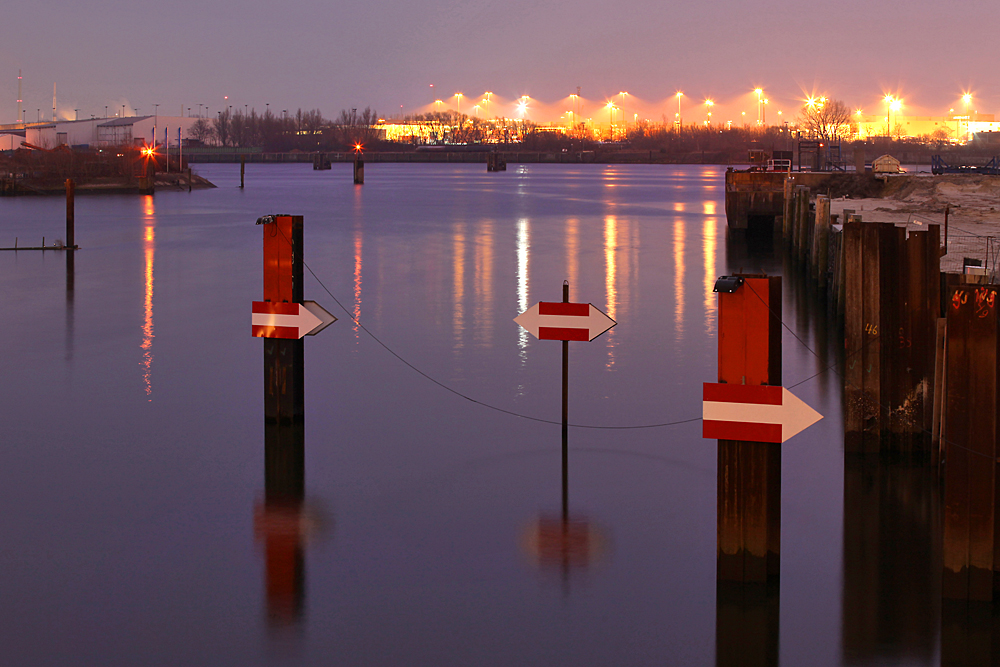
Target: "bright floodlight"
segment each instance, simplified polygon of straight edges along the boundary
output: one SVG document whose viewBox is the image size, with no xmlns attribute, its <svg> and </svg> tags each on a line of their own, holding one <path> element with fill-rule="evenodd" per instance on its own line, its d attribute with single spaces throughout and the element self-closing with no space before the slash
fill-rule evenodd
<svg viewBox="0 0 1000 667">
<path fill-rule="evenodd" d="M 964 94 L 962 98 L 964 103 L 967 104 L 971 103 L 972 95 L 967 93 L 965 94 Z"/>
<path fill-rule="evenodd" d="M 901 100 L 897 99 L 893 99 L 891 103 L 890 107 L 892 111 L 898 111 L 901 107 Z"/>
</svg>

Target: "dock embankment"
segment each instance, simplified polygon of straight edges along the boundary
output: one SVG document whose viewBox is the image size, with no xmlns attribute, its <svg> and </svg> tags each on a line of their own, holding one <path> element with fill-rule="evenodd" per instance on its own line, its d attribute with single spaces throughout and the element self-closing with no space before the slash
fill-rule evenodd
<svg viewBox="0 0 1000 667">
<path fill-rule="evenodd" d="M 991 601 L 1000 589 L 1000 460 L 1000 313 L 996 238 L 1000 237 L 1000 215 L 997 211 L 1000 176 L 887 176 L 878 197 L 834 197 L 796 181 L 798 174 L 785 173 L 781 213 L 771 217 L 774 233 L 787 252 L 787 279 L 802 282 L 840 318 L 844 342 L 844 360 L 830 368 L 843 377 L 845 454 L 931 462 L 943 483 L 942 595 L 945 599 Z"/>
</svg>

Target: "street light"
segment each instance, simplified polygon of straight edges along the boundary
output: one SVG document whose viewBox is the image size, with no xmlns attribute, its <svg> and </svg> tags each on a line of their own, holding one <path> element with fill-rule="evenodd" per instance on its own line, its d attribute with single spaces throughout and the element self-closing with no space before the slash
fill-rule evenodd
<svg viewBox="0 0 1000 667">
<path fill-rule="evenodd" d="M 890 111 L 894 98 L 891 94 L 887 94 L 883 100 L 886 104 L 887 110 L 887 139 L 891 134 L 891 128 Z"/>
<path fill-rule="evenodd" d="M 714 101 L 710 99 L 705 99 L 706 110 L 707 114 L 705 123 L 706 127 L 710 125 L 710 121 L 712 113 L 711 111 L 714 105 Z"/>
<path fill-rule="evenodd" d="M 683 96 L 683 92 L 677 91 L 676 93 L 677 103 L 676 124 L 678 128 L 682 125 L 681 108 L 681 99 Z"/>
<path fill-rule="evenodd" d="M 763 124 L 762 113 L 762 106 L 763 108 L 762 100 L 763 90 L 758 87 L 754 91 L 757 97 L 758 108 L 757 121 L 757 125 L 759 126 Z"/>
<path fill-rule="evenodd" d="M 486 101 L 486 114 L 487 120 L 489 117 L 489 104 L 493 93 L 489 91 L 488 91 L 484 93 Z"/>
<path fill-rule="evenodd" d="M 966 125 L 967 127 L 966 136 L 966 140 L 968 140 L 969 133 L 970 127 L 969 123 L 971 119 L 970 112 L 969 113 L 972 96 L 970 93 L 964 93 L 962 99 L 965 106 Z"/>
<path fill-rule="evenodd" d="M 621 98 L 621 102 L 622 118 L 624 126 L 625 131 L 627 132 L 627 119 L 624 112 L 625 108 L 625 98 L 628 94 L 628 92 L 620 92 L 619 94 Z"/>
</svg>

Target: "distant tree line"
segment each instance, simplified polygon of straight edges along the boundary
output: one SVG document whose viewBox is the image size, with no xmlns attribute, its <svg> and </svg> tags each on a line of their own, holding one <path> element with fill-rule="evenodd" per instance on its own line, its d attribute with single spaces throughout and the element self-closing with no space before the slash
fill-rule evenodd
<svg viewBox="0 0 1000 667">
<path fill-rule="evenodd" d="M 799 139 L 841 140 L 845 157 L 856 146 L 870 147 L 865 150 L 892 153 L 903 153 L 923 157 L 945 152 L 973 155 L 1000 152 L 1000 147 L 976 145 L 954 146 L 948 139 L 947 132 L 940 130 L 930 137 L 874 137 L 864 141 L 851 141 L 851 114 L 847 106 L 836 100 L 822 100 L 822 104 L 804 106 L 794 124 L 760 127 L 725 126 L 697 124 L 675 125 L 672 118 L 663 117 L 660 122 L 640 121 L 625 128 L 613 141 L 594 139 L 590 128 L 581 123 L 567 132 L 557 128 L 541 126 L 527 120 L 494 118 L 489 121 L 450 110 L 404 116 L 401 122 L 413 124 L 418 135 L 405 145 L 382 140 L 378 114 L 372 108 L 343 110 L 332 120 L 325 118 L 319 109 L 277 115 L 267 109 L 262 115 L 252 109 L 246 112 L 224 110 L 211 119 L 201 118 L 190 128 L 188 137 L 210 146 L 260 148 L 267 152 L 308 151 L 349 151 L 359 144 L 366 150 L 412 151 L 414 144 L 517 144 L 516 150 L 539 151 L 641 151 L 658 154 L 657 160 L 675 162 L 745 163 L 749 148 L 794 151 Z"/>
<path fill-rule="evenodd" d="M 200 118 L 188 129 L 188 137 L 205 145 L 242 148 L 259 147 L 268 152 L 335 150 L 348 150 L 357 143 L 363 143 L 367 149 L 378 142 L 377 112 L 367 107 L 359 113 L 356 109 L 342 111 L 339 117 L 333 121 L 325 119 L 319 109 L 304 111 L 300 108 L 293 114 L 283 113 L 279 116 L 268 109 L 261 115 L 254 110 L 243 112 L 227 109 L 218 113 L 215 118 Z"/>
</svg>

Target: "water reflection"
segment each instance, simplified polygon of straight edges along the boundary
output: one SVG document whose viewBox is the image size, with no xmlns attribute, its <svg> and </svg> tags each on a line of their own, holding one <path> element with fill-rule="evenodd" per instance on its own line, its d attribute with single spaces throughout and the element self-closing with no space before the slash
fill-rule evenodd
<svg viewBox="0 0 1000 667">
<path fill-rule="evenodd" d="M 606 291 L 607 315 L 614 320 L 618 320 L 618 296 L 616 283 L 617 271 L 617 219 L 613 216 L 606 216 L 604 230 L 604 249 L 606 269 L 605 287 Z M 614 366 L 614 340 L 615 330 L 613 329 L 605 334 L 606 340 L 605 345 L 608 350 L 608 360 L 606 365 L 609 370 Z"/>
<path fill-rule="evenodd" d="M 942 607 L 941 649 L 941 667 L 994 667 L 1000 663 L 1000 604 L 987 602 L 944 599 Z"/>
<path fill-rule="evenodd" d="M 600 560 L 606 551 L 609 540 L 607 531 L 585 515 L 571 515 L 569 502 L 568 461 L 564 457 L 562 467 L 562 504 L 560 513 L 542 512 L 529 524 L 522 537 L 522 547 L 527 554 L 543 572 L 558 573 L 563 584 L 564 593 L 568 594 L 571 572 L 585 572 Z"/>
<path fill-rule="evenodd" d="M 491 348 L 493 342 L 494 274 L 494 226 L 492 220 L 484 220 L 479 225 L 475 247 L 475 296 L 474 317 L 476 344 Z"/>
<path fill-rule="evenodd" d="M 75 251 L 71 250 L 66 250 L 66 304 L 65 327 L 65 360 L 71 362 L 73 358 L 75 326 Z"/>
<path fill-rule="evenodd" d="M 674 319 L 675 341 L 680 342 L 683 338 L 684 331 L 685 285 L 685 240 L 686 228 L 684 219 L 679 216 L 674 219 L 673 228 L 674 283 L 674 290 L 675 308 Z"/>
<path fill-rule="evenodd" d="M 352 327 L 356 340 L 360 335 L 360 331 L 358 323 L 361 317 L 362 289 L 362 260 L 363 240 L 361 227 L 356 225 L 353 236 L 354 264 L 354 291 L 353 295 L 354 299 L 352 315 L 354 320 Z M 355 189 L 360 191 L 360 187 Z"/>
<path fill-rule="evenodd" d="M 721 580 L 717 580 L 716 620 L 716 667 L 772 667 L 778 665 L 779 629 L 779 587 L 778 583 L 760 584 L 748 584 Z"/>
<path fill-rule="evenodd" d="M 713 292 L 714 285 L 718 277 L 717 264 L 717 228 L 718 222 L 717 218 L 706 215 L 703 222 L 703 236 L 704 278 L 703 286 L 704 292 L 705 326 L 705 333 L 712 334 L 714 330 L 716 311 L 716 298 Z M 705 202 L 706 211 L 711 202 Z"/>
<path fill-rule="evenodd" d="M 463 345 L 463 338 L 465 327 L 464 299 L 466 242 L 463 223 L 457 222 L 453 225 L 452 243 L 453 247 L 453 297 L 454 309 L 453 320 L 454 324 L 453 328 L 454 346 L 457 352 Z"/>
<path fill-rule="evenodd" d="M 566 250 L 567 279 L 570 285 L 578 285 L 579 257 L 580 248 L 579 233 L 579 220 L 576 218 L 569 218 L 566 222 L 565 246 Z"/>
<path fill-rule="evenodd" d="M 526 311 L 529 306 L 529 279 L 528 270 L 530 238 L 530 228 L 529 219 L 521 218 L 517 221 L 516 234 L 517 284 L 518 314 Z M 526 350 L 529 340 L 529 333 L 521 327 L 517 326 L 519 353 L 523 365 L 527 360 Z"/>
<path fill-rule="evenodd" d="M 842 644 L 845 665 L 898 663 L 904 660 L 930 665 L 934 657 L 940 598 L 941 559 L 940 500 L 935 471 L 928 466 L 848 454 L 845 461 L 844 493 Z"/>
<path fill-rule="evenodd" d="M 155 230 L 156 226 L 155 209 L 152 195 L 146 195 L 144 199 L 144 216 L 145 220 L 144 239 L 144 257 L 145 261 L 144 278 L 144 317 L 142 327 L 142 342 L 140 347 L 143 351 L 141 365 L 144 388 L 148 400 L 152 401 L 152 364 L 153 358 L 152 345 L 154 336 L 153 317 L 154 271 L 155 249 Z"/>
<path fill-rule="evenodd" d="M 302 617 L 305 590 L 304 544 L 315 523 L 305 510 L 304 457 L 304 353 L 302 340 L 264 339 L 264 381 L 265 487 L 264 498 L 255 508 L 254 524 L 257 541 L 263 544 L 265 563 L 265 587 L 267 618 L 272 628 L 296 625 Z"/>
</svg>

